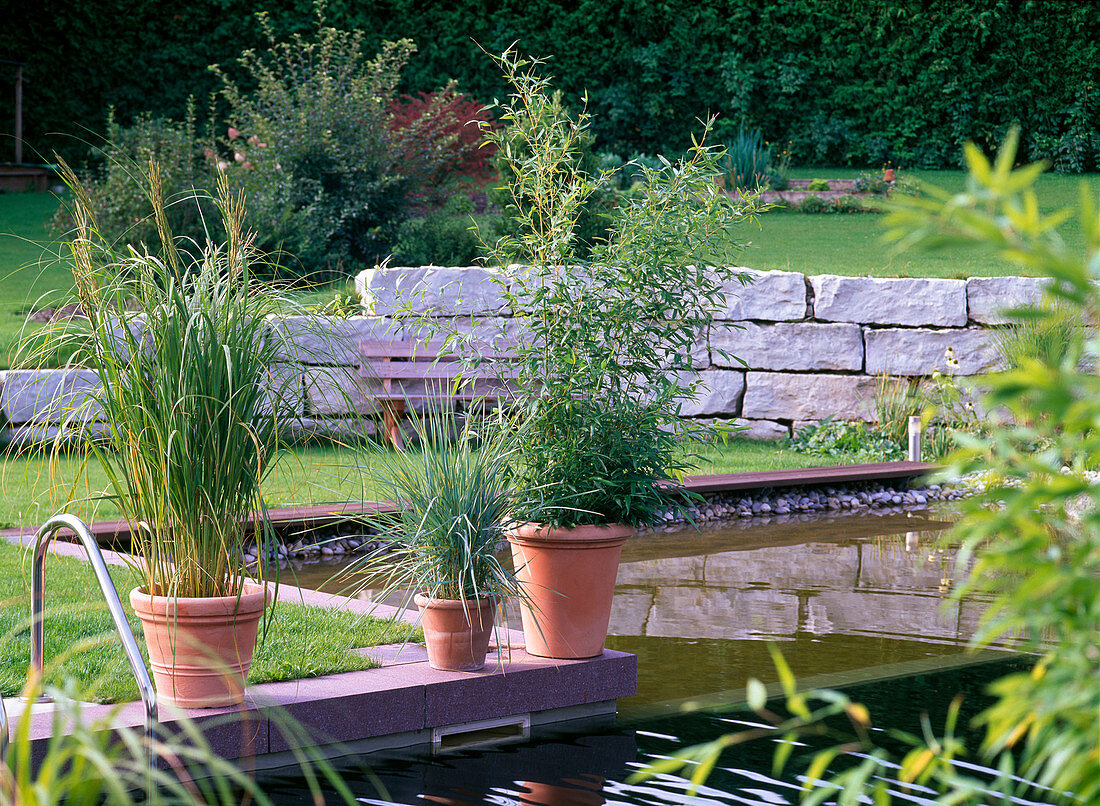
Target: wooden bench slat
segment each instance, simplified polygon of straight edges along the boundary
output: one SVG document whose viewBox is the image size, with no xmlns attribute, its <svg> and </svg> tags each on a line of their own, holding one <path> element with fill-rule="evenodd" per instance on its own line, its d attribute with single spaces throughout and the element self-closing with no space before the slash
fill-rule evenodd
<svg viewBox="0 0 1100 806">
<path fill-rule="evenodd" d="M 454 364 L 431 364 L 415 362 L 401 363 L 371 362 L 361 365 L 360 376 L 367 380 L 388 380 L 429 379 L 452 380 L 460 377 L 466 380 L 489 380 L 514 378 L 518 371 L 510 367 L 463 368 Z"/>
<path fill-rule="evenodd" d="M 425 341 L 392 341 L 365 340 L 359 343 L 359 353 L 365 359 L 370 360 L 382 358 L 401 359 L 412 361 L 423 361 L 458 362 L 459 356 L 453 353 L 439 353 L 445 346 L 444 340 Z M 480 345 L 477 351 L 480 356 L 486 359 L 510 361 L 515 359 L 508 345 L 497 347 L 489 345 Z"/>
</svg>

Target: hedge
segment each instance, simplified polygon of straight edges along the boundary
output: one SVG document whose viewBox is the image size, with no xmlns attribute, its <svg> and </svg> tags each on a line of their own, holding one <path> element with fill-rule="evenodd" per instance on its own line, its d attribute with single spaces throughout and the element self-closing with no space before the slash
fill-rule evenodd
<svg viewBox="0 0 1100 806">
<path fill-rule="evenodd" d="M 1090 4 L 1013 0 L 977 0 L 967 3 L 920 0 L 719 0 L 703 3 L 680 0 L 495 0 L 464 0 L 426 4 L 418 0 L 328 0 L 327 19 L 338 27 L 363 27 L 376 42 L 408 35 L 421 47 L 404 78 L 409 92 L 435 88 L 453 76 L 464 90 L 486 101 L 502 91 L 501 82 L 475 42 L 496 53 L 517 39 L 524 51 L 553 57 L 553 72 L 568 101 L 577 107 L 586 88 L 600 147 L 624 153 L 676 152 L 686 147 L 697 116 L 718 112 L 733 128 L 742 120 L 762 129 L 767 139 L 791 144 L 794 164 L 878 166 L 887 161 L 907 167 L 952 167 L 965 138 L 992 147 L 1014 121 L 1022 124 L 1027 158 L 1050 157 L 1061 170 L 1097 170 L 1100 153 L 1097 71 L 1100 64 L 1100 16 Z M 212 63 L 229 65 L 243 48 L 261 44 L 254 11 L 268 9 L 277 31 L 305 30 L 313 26 L 312 0 L 181 0 L 171 5 L 155 0 L 41 0 L 15 3 L 15 24 L 6 28 L 0 58 L 28 61 L 24 117 L 27 140 L 44 155 L 57 146 L 71 153 L 79 143 L 47 132 L 101 133 L 109 104 L 124 122 L 144 110 L 179 118 L 190 93 L 203 105 L 216 83 L 205 68 Z M 10 102 L 0 107 L 0 128 L 11 132 Z"/>
</svg>

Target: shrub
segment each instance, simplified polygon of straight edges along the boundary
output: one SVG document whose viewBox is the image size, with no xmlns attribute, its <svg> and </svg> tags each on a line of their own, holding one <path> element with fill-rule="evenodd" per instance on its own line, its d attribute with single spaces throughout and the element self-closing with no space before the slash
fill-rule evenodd
<svg viewBox="0 0 1100 806">
<path fill-rule="evenodd" d="M 789 445 L 792 449 L 809 455 L 847 462 L 864 463 L 901 460 L 905 458 L 905 450 L 888 435 L 862 422 L 844 422 L 825 420 L 818 424 L 810 424 L 804 427 L 790 440 Z"/>
<path fill-rule="evenodd" d="M 434 92 L 422 92 L 415 96 L 404 95 L 390 105 L 390 129 L 399 134 L 420 125 L 422 129 L 416 141 L 408 143 L 409 147 L 422 145 L 426 142 L 445 151 L 439 163 L 420 189 L 423 198 L 430 203 L 442 203 L 448 194 L 444 189 L 455 179 L 463 180 L 480 189 L 496 175 L 491 164 L 496 145 L 484 140 L 480 124 L 492 122 L 489 112 L 483 105 L 466 95 Z M 423 158 L 416 154 L 401 154 L 396 167 L 399 174 L 410 173 L 405 168 L 406 162 L 415 164 Z"/>
<path fill-rule="evenodd" d="M 864 213 L 871 212 L 874 210 L 861 199 L 852 195 L 843 195 L 833 201 L 833 212 L 845 214 L 856 213 Z"/>
<path fill-rule="evenodd" d="M 392 254 L 394 262 L 399 265 L 417 266 L 421 265 L 464 266 L 473 264 L 481 254 L 482 238 L 488 241 L 495 240 L 502 225 L 499 214 L 487 214 L 475 217 L 475 207 L 466 194 L 454 193 L 442 208 L 422 217 L 408 219 L 399 226 Z"/>
<path fill-rule="evenodd" d="M 437 183 L 443 167 L 462 153 L 455 115 L 463 107 L 452 88 L 421 99 L 414 108 L 401 109 L 394 95 L 402 69 L 416 48 L 410 40 L 384 43 L 378 56 L 368 60 L 363 52 L 363 31 L 348 32 L 325 26 L 320 18 L 312 40 L 296 34 L 288 42 L 277 42 L 265 16 L 260 16 L 270 45 L 264 54 L 246 50 L 238 62 L 255 89 L 244 90 L 217 68 L 230 109 L 231 124 L 225 144 L 234 157 L 220 162 L 236 186 L 245 189 L 249 199 L 249 225 L 257 232 L 260 246 L 270 253 L 283 254 L 282 270 L 322 276 L 342 272 L 350 262 L 375 263 L 388 253 L 400 221 L 408 217 L 426 188 Z M 400 122 L 393 112 L 396 103 L 402 115 Z"/>
<path fill-rule="evenodd" d="M 581 260 L 575 230 L 589 203 L 612 178 L 575 170 L 590 135 L 587 113 L 572 119 L 562 115 L 559 96 L 550 94 L 548 80 L 534 73 L 539 61 L 524 61 L 507 51 L 498 61 L 514 90 L 502 108 L 510 127 L 497 135 L 510 197 L 524 201 L 511 207 L 515 234 L 498 239 L 493 253 L 496 263 L 517 267 L 498 279 L 506 305 L 514 311 L 525 338 L 515 349 L 515 382 L 531 413 L 520 435 L 520 515 L 560 527 L 619 522 L 636 525 L 655 522 L 663 512 L 676 507 L 677 476 L 687 465 L 676 432 L 680 404 L 695 397 L 699 386 L 683 379 L 692 372 L 694 346 L 726 299 L 727 284 L 749 281 L 735 266 L 728 231 L 754 209 L 751 201 L 736 201 L 718 188 L 716 150 L 699 142 L 682 161 L 663 162 L 660 172 L 642 168 L 646 192 L 625 200 L 608 238 Z M 511 146 L 514 122 L 522 123 L 522 149 Z"/>
<path fill-rule="evenodd" d="M 218 221 L 209 190 L 214 184 L 213 165 L 203 159 L 204 146 L 198 135 L 194 106 L 190 103 L 183 123 L 141 115 L 129 126 L 119 126 L 113 111 L 108 115 L 106 141 L 95 152 L 101 162 L 99 167 L 82 178 L 89 206 L 98 221 L 102 237 L 111 243 L 145 243 L 155 250 L 159 244 L 151 197 L 145 184 L 134 179 L 147 173 L 151 160 L 159 166 L 168 222 L 173 232 L 202 244 L 209 238 L 217 241 L 225 233 L 206 231 L 207 222 Z M 55 234 L 62 235 L 75 224 L 67 206 L 61 205 L 53 220 Z"/>
<path fill-rule="evenodd" d="M 866 172 L 861 172 L 855 181 L 853 188 L 855 192 L 864 193 L 870 193 L 875 195 L 886 196 L 889 189 L 889 184 L 879 175 Z"/>
<path fill-rule="evenodd" d="M 830 191 L 830 185 L 825 179 L 815 178 L 808 183 L 807 190 L 812 191 Z"/>
<path fill-rule="evenodd" d="M 800 212 L 812 214 L 832 212 L 832 205 L 826 200 L 818 196 L 811 195 L 804 198 L 798 207 Z"/>
</svg>

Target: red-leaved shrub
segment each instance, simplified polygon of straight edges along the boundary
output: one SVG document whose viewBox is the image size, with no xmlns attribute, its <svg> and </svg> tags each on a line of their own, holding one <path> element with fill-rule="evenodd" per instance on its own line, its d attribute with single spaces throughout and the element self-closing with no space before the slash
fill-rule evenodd
<svg viewBox="0 0 1100 806">
<path fill-rule="evenodd" d="M 480 189 L 491 180 L 493 173 L 491 161 L 496 146 L 481 143 L 483 138 L 479 123 L 492 123 L 492 118 L 482 105 L 469 96 L 446 91 L 422 92 L 416 97 L 405 95 L 391 104 L 389 124 L 395 142 L 398 168 L 405 176 L 424 173 L 416 184 L 423 189 L 423 203 L 430 205 L 441 203 L 447 191 L 446 185 L 457 179 L 473 189 Z M 425 172 L 422 167 L 432 166 Z"/>
</svg>

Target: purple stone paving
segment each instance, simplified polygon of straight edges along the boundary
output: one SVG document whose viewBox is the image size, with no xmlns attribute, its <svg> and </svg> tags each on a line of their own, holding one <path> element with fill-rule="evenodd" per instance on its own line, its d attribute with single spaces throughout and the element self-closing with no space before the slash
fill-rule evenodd
<svg viewBox="0 0 1100 806">
<path fill-rule="evenodd" d="M 201 726 L 214 750 L 224 758 L 232 759 L 311 746 L 376 738 L 480 720 L 614 700 L 636 694 L 636 657 L 609 650 L 596 658 L 584 660 L 556 660 L 529 656 L 522 650 L 522 633 L 502 629 L 499 640 L 509 647 L 502 657 L 491 651 L 484 669 L 476 672 L 445 672 L 430 668 L 423 648 L 414 644 L 381 646 L 362 651 L 379 659 L 383 667 L 315 678 L 250 686 L 245 704 L 238 708 L 185 711 L 186 715 Z M 384 618 L 415 619 L 415 614 L 367 602 L 282 585 L 278 598 L 323 607 L 339 607 Z M 144 713 L 139 702 L 120 706 L 88 705 L 83 710 L 85 720 L 110 718 L 113 725 L 142 729 Z M 34 715 L 32 733 L 44 739 L 52 730 L 52 716 L 47 712 Z M 167 727 L 180 718 L 181 711 L 165 706 L 160 721 Z"/>
</svg>

